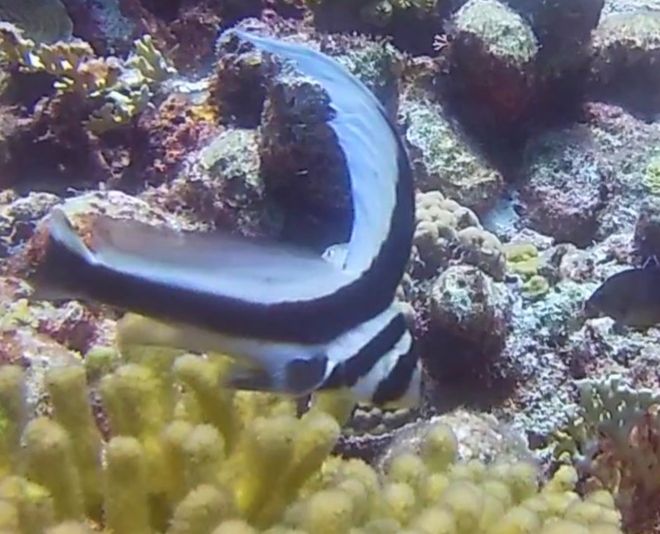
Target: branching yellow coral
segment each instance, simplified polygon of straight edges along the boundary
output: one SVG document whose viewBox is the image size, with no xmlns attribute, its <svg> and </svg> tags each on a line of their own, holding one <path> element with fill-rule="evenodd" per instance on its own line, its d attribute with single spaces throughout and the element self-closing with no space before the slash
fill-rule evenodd
<svg viewBox="0 0 660 534">
<path fill-rule="evenodd" d="M 223 357 L 203 359 L 186 355 L 176 358 L 172 369 L 155 362 L 121 364 L 100 379 L 100 389 L 111 435 L 108 440 L 100 437 L 87 400 L 86 376 L 95 377 L 100 368 L 94 363 L 93 373 L 76 366 L 53 369 L 46 377 L 55 418 L 36 417 L 24 426 L 23 371 L 13 366 L 0 367 L 0 398 L 10 406 L 2 416 L 13 424 L 1 428 L 4 447 L 16 458 L 0 477 L 0 531 L 28 533 L 87 533 L 100 530 L 117 534 L 212 534 L 295 533 L 334 534 L 344 533 L 491 534 L 575 532 L 619 534 L 619 517 L 610 494 L 600 490 L 582 499 L 574 491 L 577 475 L 572 467 L 564 467 L 539 491 L 536 467 L 525 463 L 485 465 L 476 461 L 457 463 L 458 444 L 454 433 L 444 424 L 431 425 L 418 448 L 398 451 L 380 472 L 360 460 L 344 460 L 330 454 L 340 432 L 336 420 L 315 405 L 304 415 L 297 418 L 293 401 L 266 395 L 218 390 L 217 383 L 226 366 Z M 219 407 L 220 417 L 211 410 L 213 406 Z M 19 448 L 18 433 L 25 445 Z"/>
</svg>

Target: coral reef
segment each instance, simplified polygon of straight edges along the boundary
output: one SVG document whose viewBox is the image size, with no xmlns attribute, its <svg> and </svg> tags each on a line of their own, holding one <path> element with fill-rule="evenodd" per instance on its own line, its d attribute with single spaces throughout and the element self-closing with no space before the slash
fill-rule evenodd
<svg viewBox="0 0 660 534">
<path fill-rule="evenodd" d="M 658 63 L 660 3 L 656 0 L 201 0 L 27 0 L 22 3 L 0 1 L 0 356 L 0 530 L 15 532 L 265 532 L 550 533 L 650 533 L 658 530 L 658 418 L 660 327 L 628 331 L 608 318 L 586 319 L 583 303 L 607 277 L 659 254 L 658 224 L 660 120 Z M 354 73 L 383 103 L 410 154 L 416 189 L 416 226 L 412 256 L 398 292 L 425 365 L 424 402 L 418 408 L 393 411 L 351 406 L 331 395 L 293 401 L 217 388 L 224 359 L 216 355 L 184 355 L 126 347 L 117 327 L 122 311 L 76 300 L 35 304 L 23 279 L 44 251 L 43 216 L 59 204 L 84 236 L 95 213 L 179 229 L 218 230 L 299 242 L 319 251 L 344 239 L 352 219 L 343 156 L 327 123 L 334 112 L 320 86 L 231 35 L 217 33 L 236 24 L 262 34 L 301 43 L 332 56 Z M 25 17 L 25 10 L 40 7 L 53 15 Z"/>
</svg>

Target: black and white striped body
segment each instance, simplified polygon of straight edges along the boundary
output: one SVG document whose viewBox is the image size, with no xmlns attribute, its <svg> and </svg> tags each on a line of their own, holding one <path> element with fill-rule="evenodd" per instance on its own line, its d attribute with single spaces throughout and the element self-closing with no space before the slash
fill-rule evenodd
<svg viewBox="0 0 660 534">
<path fill-rule="evenodd" d="M 305 47 L 229 29 L 253 45 L 292 63 L 301 73 L 317 79 L 329 95 L 334 115 L 330 123 L 345 156 L 350 178 L 354 217 L 351 237 L 332 260 L 284 244 L 248 241 L 220 234 L 188 234 L 122 221 L 99 218 L 89 247 L 81 241 L 62 210 L 56 209 L 51 215 L 48 258 L 36 283 L 37 293 L 96 300 L 145 316 L 143 327 L 151 320 L 153 328 L 133 328 L 135 341 L 145 345 L 164 345 L 193 350 L 223 352 L 251 366 L 238 366 L 230 384 L 238 388 L 280 391 L 300 395 L 320 389 L 350 388 L 357 400 L 382 404 L 400 400 L 416 402 L 419 392 L 419 363 L 403 315 L 393 300 L 410 254 L 414 222 L 414 201 L 411 169 L 402 143 L 382 106 L 368 90 L 336 61 Z"/>
</svg>

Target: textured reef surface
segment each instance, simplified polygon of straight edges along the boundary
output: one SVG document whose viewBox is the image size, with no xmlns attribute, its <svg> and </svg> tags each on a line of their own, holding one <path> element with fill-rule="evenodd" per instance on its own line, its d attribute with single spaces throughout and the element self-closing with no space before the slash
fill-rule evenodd
<svg viewBox="0 0 660 534">
<path fill-rule="evenodd" d="M 583 313 L 585 300 L 610 276 L 660 255 L 660 0 L 0 0 L 0 533 L 230 534 L 235 533 L 600 534 L 660 532 L 660 287 L 650 287 L 657 326 L 635 328 Z M 313 79 L 277 69 L 265 53 L 221 32 L 234 26 L 304 45 L 336 58 L 376 95 L 396 126 L 410 158 L 415 180 L 416 221 L 412 253 L 398 293 L 420 349 L 424 370 L 424 399 L 420 408 L 391 410 L 349 404 L 341 395 L 326 392 L 296 401 L 270 394 L 227 391 L 217 385 L 228 369 L 226 357 L 124 346 L 116 330 L 123 311 L 82 301 L 33 302 L 24 276 L 44 251 L 46 215 L 62 203 L 75 227 L 82 230 L 98 214 L 183 230 L 226 230 L 243 236 L 272 238 L 320 250 L 347 239 L 353 216 L 346 166 L 339 145 L 327 127 L 327 95 Z"/>
</svg>

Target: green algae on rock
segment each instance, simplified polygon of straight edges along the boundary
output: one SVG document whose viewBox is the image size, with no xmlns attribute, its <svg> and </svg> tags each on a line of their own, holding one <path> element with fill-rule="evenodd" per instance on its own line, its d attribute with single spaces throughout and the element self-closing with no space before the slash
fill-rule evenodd
<svg viewBox="0 0 660 534">
<path fill-rule="evenodd" d="M 499 172 L 488 164 L 486 160 L 478 155 L 469 144 L 465 136 L 452 125 L 446 117 L 442 107 L 427 100 L 410 98 L 401 103 L 399 114 L 405 127 L 404 137 L 408 144 L 413 165 L 416 171 L 417 186 L 423 191 L 435 190 L 469 208 L 478 211 L 483 211 L 494 205 L 503 187 L 503 178 Z"/>
<path fill-rule="evenodd" d="M 475 40 L 484 49 L 485 53 L 509 66 L 521 69 L 533 62 L 538 51 L 537 38 L 521 16 L 496 0 L 469 0 L 454 16 L 455 31 L 458 39 Z"/>
</svg>

